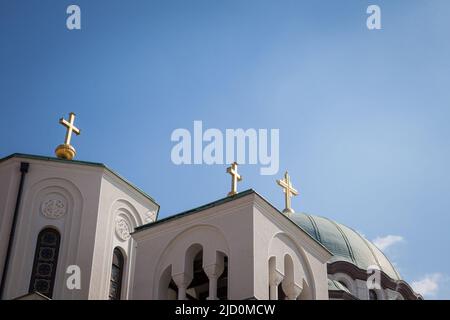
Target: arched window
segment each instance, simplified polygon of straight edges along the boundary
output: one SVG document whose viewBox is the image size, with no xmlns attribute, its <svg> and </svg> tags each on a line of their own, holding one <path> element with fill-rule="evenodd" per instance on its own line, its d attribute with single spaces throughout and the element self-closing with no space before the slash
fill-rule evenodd
<svg viewBox="0 0 450 320">
<path fill-rule="evenodd" d="M 227 300 L 228 298 L 228 256 L 224 255 L 223 260 L 224 258 L 224 270 L 218 279 L 217 286 L 217 296 L 219 300 Z"/>
<path fill-rule="evenodd" d="M 206 300 L 209 294 L 208 287 L 209 280 L 203 268 L 203 250 L 200 250 L 196 255 L 193 262 L 193 278 L 187 290 L 187 299 L 192 300 Z"/>
<path fill-rule="evenodd" d="M 113 254 L 112 267 L 110 284 L 109 299 L 112 300 L 120 300 L 121 296 L 122 277 L 123 273 L 124 259 L 122 252 L 117 248 L 115 248 Z"/>
<path fill-rule="evenodd" d="M 30 284 L 29 292 L 38 292 L 52 299 L 52 296 L 55 279 L 58 257 L 60 241 L 60 236 L 59 232 L 51 228 L 46 228 L 39 233 L 37 240 L 36 248 Z"/>
</svg>

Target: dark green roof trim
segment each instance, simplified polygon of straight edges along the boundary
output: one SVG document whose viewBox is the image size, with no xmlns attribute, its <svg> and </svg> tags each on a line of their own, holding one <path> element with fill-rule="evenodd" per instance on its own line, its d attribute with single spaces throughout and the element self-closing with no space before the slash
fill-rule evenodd
<svg viewBox="0 0 450 320">
<path fill-rule="evenodd" d="M 39 160 L 50 161 L 66 163 L 86 165 L 106 168 L 105 164 L 100 163 L 83 161 L 77 160 L 68 160 L 45 156 L 26 154 L 19 153 L 15 153 L 8 156 L 1 159 L 0 158 L 0 163 L 15 157 L 30 159 L 35 160 Z"/>
<path fill-rule="evenodd" d="M 255 193 L 255 190 L 249 189 L 242 192 L 240 192 L 232 196 L 228 196 L 224 198 L 215 201 L 183 212 L 169 216 L 165 218 L 151 222 L 135 228 L 135 232 L 133 233 L 146 229 L 150 228 L 168 221 L 175 220 L 183 217 L 188 216 L 201 211 L 220 205 L 243 197 L 250 194 Z"/>
<path fill-rule="evenodd" d="M 254 194 L 261 198 L 277 212 L 291 223 L 304 232 L 306 235 L 308 237 L 316 243 L 331 255 L 334 255 L 329 249 L 311 235 L 299 225 L 280 211 L 275 207 L 266 199 L 253 189 L 249 189 L 238 193 L 232 196 L 229 196 L 195 208 L 173 215 L 167 217 L 160 220 L 157 220 L 135 228 L 135 230 L 132 234 L 145 230 L 160 224 L 194 214 L 213 207 L 238 199 L 251 194 Z"/>
<path fill-rule="evenodd" d="M 160 205 L 150 196 L 117 173 L 113 170 L 107 167 L 105 164 L 101 163 L 84 161 L 76 160 L 68 160 L 51 157 L 35 155 L 15 153 L 1 159 L 0 158 L 0 163 L 8 160 L 14 158 L 21 158 L 33 160 L 37 160 L 57 162 L 62 163 L 82 165 L 102 168 L 106 170 L 128 185 L 130 187 L 158 206 L 157 217 L 159 212 Z"/>
</svg>

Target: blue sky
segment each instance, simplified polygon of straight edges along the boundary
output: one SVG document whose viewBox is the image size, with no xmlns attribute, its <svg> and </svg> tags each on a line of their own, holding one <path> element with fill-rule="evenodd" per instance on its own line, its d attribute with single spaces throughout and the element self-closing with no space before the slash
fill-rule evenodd
<svg viewBox="0 0 450 320">
<path fill-rule="evenodd" d="M 287 167 L 301 195 L 293 200 L 295 210 L 326 216 L 354 228 L 370 239 L 384 238 L 385 251 L 408 282 L 417 282 L 430 298 L 450 298 L 449 276 L 450 141 L 450 83 L 449 2 L 445 0 L 421 1 L 271 1 L 196 0 L 182 1 L 36 1 L 2 0 L 0 4 L 0 157 L 18 152 L 51 156 L 56 145 L 63 142 L 64 130 L 56 121 L 73 110 L 83 134 L 73 139 L 79 160 L 103 162 L 154 197 L 161 206 L 160 218 L 224 197 L 229 190 L 229 177 L 224 173 L 226 165 L 174 165 L 170 159 L 172 130 L 179 128 L 192 129 L 194 120 L 202 120 L 205 128 L 280 128 L 280 172 L 274 176 L 261 176 L 258 165 L 242 165 L 239 169 L 244 178 L 239 189 L 253 188 L 282 210 L 284 197 L 275 182 Z M 80 6 L 82 30 L 69 31 L 66 27 L 66 9 L 72 2 Z M 366 26 L 368 4 L 379 4 L 382 15 L 382 30 L 369 31 Z"/>
</svg>

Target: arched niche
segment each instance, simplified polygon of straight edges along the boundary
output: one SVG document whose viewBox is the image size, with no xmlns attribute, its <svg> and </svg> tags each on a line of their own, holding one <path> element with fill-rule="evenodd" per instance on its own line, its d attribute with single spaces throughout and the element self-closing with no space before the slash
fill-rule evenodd
<svg viewBox="0 0 450 320">
<path fill-rule="evenodd" d="M 271 240 L 268 253 L 269 259 L 268 263 L 271 263 L 277 272 L 282 274 L 283 279 L 281 283 L 282 289 L 284 284 L 284 289 L 300 290 L 299 297 L 304 297 L 310 299 L 315 299 L 315 286 L 311 268 L 305 253 L 301 247 L 291 237 L 284 233 L 280 232 L 275 235 Z"/>
<path fill-rule="evenodd" d="M 69 265 L 73 264 L 76 260 L 80 250 L 79 245 L 81 218 L 84 203 L 84 199 L 80 190 L 72 181 L 62 178 L 53 177 L 40 180 L 32 184 L 29 188 L 25 189 L 23 196 L 23 203 L 19 218 L 17 234 L 25 235 L 16 240 L 16 254 L 12 260 L 11 267 L 17 270 L 21 270 L 21 274 L 28 275 L 21 278 L 15 285 L 13 290 L 22 290 L 28 286 L 27 282 L 30 280 L 32 268 L 35 247 L 38 235 L 41 230 L 48 227 L 56 229 L 61 235 L 59 256 L 58 257 L 58 266 L 64 270 Z M 65 288 L 64 272 L 58 272 L 55 277 L 53 296 L 59 298 L 72 296 L 74 292 L 68 292 Z M 22 293 L 22 292 L 11 292 L 12 297 Z"/>
<path fill-rule="evenodd" d="M 350 291 L 350 293 L 356 297 L 358 297 L 357 292 L 356 283 L 354 279 L 349 275 L 345 273 L 341 272 L 337 273 L 336 273 L 329 276 L 330 278 L 339 282 Z"/>
<path fill-rule="evenodd" d="M 109 209 L 108 222 L 105 230 L 108 235 L 105 239 L 105 248 L 109 248 L 103 252 L 103 267 L 105 271 L 102 275 L 102 290 L 107 297 L 110 289 L 111 270 L 110 265 L 113 258 L 113 250 L 118 247 L 124 255 L 124 263 L 122 279 L 122 289 L 121 298 L 126 300 L 129 296 L 134 274 L 134 270 L 133 266 L 135 255 L 134 241 L 131 235 L 135 228 L 142 225 L 143 221 L 138 211 L 131 202 L 125 199 L 119 198 L 114 201 Z"/>
<path fill-rule="evenodd" d="M 177 300 L 177 288 L 175 283 L 173 282 L 172 277 L 172 266 L 170 265 L 164 269 L 159 278 L 158 285 L 158 295 L 156 298 L 159 300 Z"/>
<path fill-rule="evenodd" d="M 169 265 L 171 269 L 172 277 L 177 277 L 180 275 L 184 275 L 189 283 L 194 276 L 194 262 L 198 256 L 199 252 L 202 252 L 202 267 L 211 275 L 218 270 L 210 267 L 216 267 L 219 260 L 229 259 L 229 250 L 227 242 L 221 231 L 216 227 L 209 225 L 197 225 L 184 230 L 173 239 L 169 243 L 158 258 L 157 271 L 154 276 L 154 292 L 153 296 L 157 297 L 161 296 L 165 296 L 165 285 L 160 284 L 161 279 L 165 279 L 162 275 L 167 272 Z M 159 291 L 164 289 L 164 293 Z"/>
</svg>

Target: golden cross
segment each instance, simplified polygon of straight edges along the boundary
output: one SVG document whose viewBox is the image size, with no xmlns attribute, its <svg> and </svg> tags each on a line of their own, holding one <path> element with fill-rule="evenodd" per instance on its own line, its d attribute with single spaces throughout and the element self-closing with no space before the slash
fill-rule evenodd
<svg viewBox="0 0 450 320">
<path fill-rule="evenodd" d="M 282 211 L 285 213 L 294 213 L 294 211 L 291 207 L 291 198 L 292 196 L 296 196 L 299 194 L 297 190 L 293 188 L 292 183 L 291 185 L 290 177 L 287 171 L 286 170 L 283 180 L 277 180 L 277 184 L 283 188 L 283 192 L 285 193 L 285 209 Z"/>
<path fill-rule="evenodd" d="M 64 144 L 59 145 L 55 150 L 56 156 L 61 159 L 71 160 L 76 156 L 76 151 L 74 147 L 70 144 L 72 135 L 72 131 L 73 132 L 78 135 L 80 134 L 80 130 L 74 126 L 75 115 L 72 111 L 69 115 L 69 122 L 63 118 L 59 119 L 60 124 L 61 124 L 67 128 Z"/>
<path fill-rule="evenodd" d="M 64 126 L 67 128 L 64 145 L 65 144 L 67 145 L 71 145 L 70 144 L 72 133 L 73 132 L 77 135 L 81 134 L 80 133 L 80 130 L 76 127 L 74 125 L 75 115 L 72 111 L 69 115 L 69 121 L 67 121 L 63 118 L 60 118 L 59 122 Z"/>
<path fill-rule="evenodd" d="M 232 176 L 231 185 L 231 190 L 228 194 L 228 196 L 231 196 L 237 194 L 237 182 L 242 180 L 242 177 L 238 174 L 237 169 L 238 164 L 235 162 L 233 162 L 230 167 L 227 168 L 227 173 L 228 173 Z"/>
</svg>

